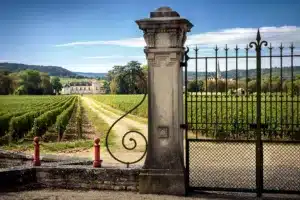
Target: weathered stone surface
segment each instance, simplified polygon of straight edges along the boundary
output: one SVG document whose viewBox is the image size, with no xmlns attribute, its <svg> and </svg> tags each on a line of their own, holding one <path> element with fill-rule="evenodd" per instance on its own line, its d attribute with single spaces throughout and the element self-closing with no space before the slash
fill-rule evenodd
<svg viewBox="0 0 300 200">
<path fill-rule="evenodd" d="M 152 193 L 185 195 L 185 187 L 183 155 L 183 131 L 180 127 L 183 121 L 182 69 L 180 65 L 184 52 L 184 44 L 186 40 L 186 33 L 189 32 L 193 25 L 187 19 L 181 18 L 179 14 L 168 7 L 162 7 L 150 13 L 150 18 L 135 21 L 144 33 L 144 38 L 147 45 L 144 50 L 146 54 L 148 62 L 148 123 L 148 148 L 146 160 L 143 168 L 154 170 L 150 172 L 144 172 L 140 174 L 139 189 L 141 193 Z"/>
<path fill-rule="evenodd" d="M 139 189 L 140 193 L 144 194 L 148 194 L 152 193 L 161 194 L 178 195 L 181 196 L 185 195 L 185 180 L 184 173 L 183 171 L 173 170 L 144 170 L 146 171 L 141 171 L 139 178 Z"/>
<path fill-rule="evenodd" d="M 90 166 L 84 166 L 76 165 L 74 166 L 62 165 L 50 166 L 32 167 L 28 168 L 20 167 L 4 169 L 0 171 L 0 191 L 9 191 L 11 190 L 16 191 L 22 188 L 48 188 L 71 189 L 76 189 L 87 190 L 91 189 L 102 190 L 128 190 L 127 187 L 137 188 L 138 182 L 138 177 L 140 169 L 121 169 L 93 168 Z"/>
<path fill-rule="evenodd" d="M 25 186 L 28 185 L 35 183 L 36 179 L 35 178 L 35 170 L 31 168 L 10 168 L 12 169 L 2 170 L 0 172 L 0 191 L 15 191 L 16 189 L 20 189 Z"/>
</svg>

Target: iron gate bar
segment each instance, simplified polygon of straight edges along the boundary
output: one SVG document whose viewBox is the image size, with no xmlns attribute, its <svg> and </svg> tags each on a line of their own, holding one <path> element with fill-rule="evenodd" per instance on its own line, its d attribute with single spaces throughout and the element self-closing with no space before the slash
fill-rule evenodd
<svg viewBox="0 0 300 200">
<path fill-rule="evenodd" d="M 249 94 L 248 91 L 249 91 L 248 86 L 248 54 L 249 48 L 247 43 L 245 50 L 246 52 L 246 93 L 247 97 L 246 95 L 247 98 Z M 246 103 L 247 114 L 246 123 L 249 124 L 248 110 L 249 106 L 249 104 L 248 106 L 249 102 L 248 99 L 249 101 L 248 97 Z M 249 133 L 250 129 L 251 128 L 247 126 L 246 132 Z M 247 139 L 249 139 L 248 136 L 249 138 L 249 134 L 247 134 Z"/>
<path fill-rule="evenodd" d="M 219 48 L 218 48 L 216 44 L 215 51 L 215 70 L 216 68 L 215 79 L 216 87 L 215 94 L 216 92 L 215 101 L 219 100 L 218 99 L 218 68 L 217 64 L 218 60 L 217 61 L 218 53 Z M 215 110 L 216 114 L 216 118 L 215 129 L 216 129 L 215 133 L 217 134 L 218 120 L 218 113 L 217 109 Z M 212 101 L 212 98 L 211 99 Z M 212 105 L 211 106 L 212 108 Z"/>
<path fill-rule="evenodd" d="M 226 76 L 225 74 L 226 78 L 226 84 L 225 82 L 226 86 L 224 87 L 228 88 L 228 52 L 229 48 L 227 47 L 227 43 L 226 46 L 224 50 L 225 50 L 226 60 L 225 59 L 226 69 Z M 228 94 L 226 91 L 226 132 L 228 132 Z"/>
<path fill-rule="evenodd" d="M 185 92 L 184 90 L 185 96 L 185 115 L 184 115 L 186 127 L 185 125 L 185 136 L 186 154 L 186 166 L 185 164 L 186 169 L 186 173 L 185 177 L 186 181 L 186 187 L 190 186 L 189 185 L 189 150 L 188 133 L 188 108 L 187 99 L 188 95 L 187 82 L 188 84 L 187 75 L 187 63 L 189 58 L 188 54 L 189 50 L 189 48 L 187 47 L 183 57 L 183 64 L 185 71 Z M 188 191 L 188 188 L 186 188 L 186 191 Z"/>
<path fill-rule="evenodd" d="M 278 144 L 290 151 L 294 148 L 299 148 L 300 140 L 296 138 L 291 138 L 292 134 L 299 134 L 294 131 L 300 131 L 299 116 L 299 98 L 300 88 L 295 91 L 294 62 L 294 58 L 299 58 L 300 55 L 294 55 L 294 47 L 292 43 L 290 47 L 290 55 L 283 55 L 284 46 L 280 45 L 280 55 L 274 55 L 273 48 L 271 44 L 268 48 L 269 55 L 262 55 L 262 45 L 267 46 L 267 41 L 262 41 L 258 30 L 256 41 L 245 47 L 245 55 L 239 55 L 239 51 L 238 47 L 234 48 L 235 52 L 235 56 L 228 56 L 228 46 L 224 48 L 225 52 L 225 56 L 218 56 L 218 47 L 214 47 L 215 56 L 202 57 L 198 57 L 198 48 L 196 45 L 195 53 L 195 57 L 188 57 L 188 48 L 186 52 L 183 65 L 185 68 L 185 98 L 186 150 L 187 183 L 190 184 L 190 175 L 192 168 L 190 168 L 190 161 L 195 162 L 189 155 L 196 150 L 189 151 L 194 146 L 189 142 L 220 144 L 225 143 L 239 144 L 255 144 L 255 167 L 256 175 L 255 180 L 256 189 L 244 188 L 228 188 L 228 186 L 220 187 L 208 187 L 204 184 L 197 187 L 188 184 L 188 189 L 200 190 L 241 191 L 256 192 L 257 196 L 261 196 L 263 192 L 295 194 L 299 194 L 298 187 L 287 186 L 274 189 L 274 184 L 268 185 L 271 179 L 279 177 L 289 172 L 289 178 L 295 171 L 292 165 L 288 165 L 287 171 L 277 168 L 279 164 L 269 160 L 265 170 L 263 164 L 264 153 L 273 159 L 278 155 L 269 153 Z M 188 68 L 187 61 L 190 59 L 195 59 L 195 67 L 196 72 L 195 76 L 197 88 L 195 95 L 188 95 Z M 239 86 L 239 82 L 245 77 L 238 74 L 239 66 L 238 62 L 240 58 L 245 58 L 246 62 L 246 93 L 240 97 L 237 93 Z M 229 85 L 228 78 L 228 59 L 235 59 L 235 95 L 229 95 L 228 90 Z M 249 68 L 249 59 L 256 58 L 256 95 L 253 94 L 253 90 L 249 92 L 250 87 L 249 83 L 251 80 L 248 72 Z M 205 91 L 199 91 L 198 86 L 199 81 L 198 60 L 204 60 L 205 70 Z M 225 59 L 225 94 L 220 90 L 219 79 L 219 59 Z M 264 73 L 264 79 L 270 78 L 267 86 L 262 89 L 262 73 L 261 58 L 267 58 L 269 61 L 269 74 Z M 279 58 L 280 62 L 280 78 L 273 89 L 273 58 Z M 209 59 L 214 59 L 216 73 L 212 72 L 208 72 L 208 63 Z M 283 68 L 283 58 L 290 58 L 290 68 Z M 293 94 L 289 95 L 288 87 L 284 85 L 287 80 L 292 82 L 291 89 Z M 249 49 L 255 47 L 256 56 L 249 55 Z M 198 137 L 202 135 L 211 136 L 217 139 L 202 139 Z M 221 139 L 219 137 L 220 130 L 229 135 Z M 197 134 L 194 138 L 189 137 L 188 132 L 190 130 Z M 281 170 L 277 176 L 272 173 L 274 169 Z M 214 86 L 208 85 L 208 80 L 215 81 Z M 283 78 L 284 73 L 287 77 L 291 76 L 291 80 L 287 78 Z M 224 102 L 226 111 L 223 114 L 223 104 Z M 263 148 L 263 143 L 268 145 Z M 295 153 L 288 156 L 296 156 Z M 226 163 L 226 159 L 220 162 Z M 267 175 L 264 178 L 264 170 Z M 263 183 L 265 178 L 267 183 Z M 266 184 L 266 189 L 264 189 L 264 184 Z M 196 119 L 193 117 L 196 113 Z M 287 70 L 291 70 L 290 74 Z M 196 181 L 193 177 L 192 181 Z"/>
<path fill-rule="evenodd" d="M 196 116 L 198 116 L 198 91 L 196 91 Z M 195 74 L 196 82 L 196 88 L 198 88 L 198 73 Z M 198 70 L 198 59 L 195 59 L 195 61 L 196 73 Z M 196 58 L 198 54 L 198 50 L 197 45 L 195 49 L 194 49 L 196 54 Z M 196 117 L 196 129 L 198 126 L 198 117 Z M 198 138 L 198 134 L 196 131 L 196 138 Z M 193 98 L 193 95 L 191 95 L 191 98 Z M 191 116 L 192 118 L 192 113 Z"/>
<path fill-rule="evenodd" d="M 294 49 L 293 42 L 290 47 L 291 51 L 291 71 L 292 87 L 292 94 L 291 96 L 293 100 L 294 94 L 294 81 L 293 83 L 294 78 L 293 71 L 294 71 L 293 60 L 293 51 Z M 294 112 L 292 111 L 294 111 L 293 107 L 294 109 L 293 104 L 294 104 L 293 102 L 291 106 L 292 120 L 292 124 L 293 124 L 294 120 Z M 293 125 L 292 126 L 292 133 L 294 129 Z"/>
<path fill-rule="evenodd" d="M 205 60 L 205 72 L 206 82 L 205 80 L 206 84 L 206 88 L 207 88 L 207 74 L 208 76 L 207 71 L 207 66 L 208 68 L 207 63 L 207 57 Z M 208 106 L 207 107 L 208 103 L 207 105 L 207 99 L 204 101 L 206 102 L 206 110 L 205 108 L 206 112 L 206 123 L 208 120 L 208 116 L 207 118 L 208 115 L 208 111 L 207 113 L 208 108 L 207 110 Z M 206 98 L 208 98 L 207 97 L 208 92 L 207 94 L 208 90 L 209 89 L 206 89 Z M 208 125 L 209 124 L 205 123 L 206 125 L 206 129 L 208 129 Z"/>
<path fill-rule="evenodd" d="M 280 60 L 280 70 L 281 76 L 280 74 L 281 82 L 281 91 L 280 89 L 281 93 L 281 98 L 283 95 L 282 91 L 283 89 L 282 90 L 283 84 L 283 79 L 282 72 L 283 68 L 282 63 L 282 57 L 283 49 L 282 42 L 280 48 L 279 46 L 280 50 L 280 57 L 281 55 Z M 282 130 L 283 122 L 283 118 L 281 117 L 281 135 L 283 135 L 283 128 Z M 283 110 L 283 106 L 282 97 L 281 99 L 281 115 L 282 115 Z"/>
<path fill-rule="evenodd" d="M 269 88 L 270 88 L 269 90 L 270 94 L 269 96 L 271 101 L 270 104 L 270 122 L 272 122 L 272 104 L 273 106 L 272 97 L 272 90 L 273 92 L 272 87 L 272 50 L 273 48 L 271 42 L 270 44 L 269 50 L 270 60 L 269 58 L 270 66 L 270 83 Z M 271 130 L 269 130 L 269 135 L 271 135 Z M 276 120 L 277 122 L 277 118 L 276 116 Z M 276 103 L 277 105 L 277 102 Z"/>
</svg>

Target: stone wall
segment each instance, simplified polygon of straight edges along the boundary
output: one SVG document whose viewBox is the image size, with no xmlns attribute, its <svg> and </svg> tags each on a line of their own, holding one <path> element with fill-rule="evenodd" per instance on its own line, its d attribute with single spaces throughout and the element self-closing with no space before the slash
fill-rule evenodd
<svg viewBox="0 0 300 200">
<path fill-rule="evenodd" d="M 135 169 L 125 168 L 122 169 L 118 168 L 94 168 L 85 166 L 85 167 L 77 165 L 78 166 L 69 166 L 47 167 L 40 167 L 36 168 L 36 181 L 40 187 L 52 188 L 75 189 L 117 190 L 121 190 L 138 191 L 138 183 L 139 169 Z"/>
<path fill-rule="evenodd" d="M 138 186 L 140 169 L 126 168 L 93 168 L 90 164 L 89 166 L 81 165 L 54 165 L 52 166 L 45 166 L 28 168 L 24 167 L 19 167 L 1 170 L 0 171 L 0 191 L 15 191 L 34 188 L 34 189 L 43 188 L 70 189 L 91 190 L 89 189 L 98 190 L 113 190 L 134 191 L 138 191 L 139 187 Z"/>
<path fill-rule="evenodd" d="M 0 170 L 0 192 L 15 191 L 16 191 L 24 189 L 29 189 L 32 184 L 36 182 L 35 174 L 35 170 L 32 168 L 14 168 L 16 169 L 10 168 L 12 169 L 8 169 Z"/>
</svg>

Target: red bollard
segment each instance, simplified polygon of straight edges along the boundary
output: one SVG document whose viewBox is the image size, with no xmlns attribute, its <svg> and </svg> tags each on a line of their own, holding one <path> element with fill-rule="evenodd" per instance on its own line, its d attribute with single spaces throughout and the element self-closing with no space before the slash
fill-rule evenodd
<svg viewBox="0 0 300 200">
<path fill-rule="evenodd" d="M 102 160 L 100 158 L 100 146 L 99 144 L 100 140 L 99 138 L 95 138 L 94 143 L 94 158 L 93 167 L 101 167 Z"/>
<path fill-rule="evenodd" d="M 39 143 L 39 139 L 40 138 L 36 137 L 34 139 L 34 152 L 33 165 L 35 166 L 39 166 L 41 165 L 40 158 L 40 154 Z"/>
</svg>

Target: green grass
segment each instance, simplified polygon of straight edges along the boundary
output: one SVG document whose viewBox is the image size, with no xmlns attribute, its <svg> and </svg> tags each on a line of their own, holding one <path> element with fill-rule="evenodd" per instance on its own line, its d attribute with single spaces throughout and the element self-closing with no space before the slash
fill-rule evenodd
<svg viewBox="0 0 300 200">
<path fill-rule="evenodd" d="M 76 141 L 56 142 L 50 142 L 46 143 L 44 142 L 40 142 L 40 152 L 43 153 L 56 153 L 61 152 L 65 150 L 76 149 L 80 150 L 81 149 L 88 149 L 93 147 L 93 140 L 76 140 Z M 34 148 L 33 142 L 31 141 L 20 141 L 22 142 L 13 143 L 1 147 L 2 149 L 7 150 L 23 152 L 29 151 L 33 152 Z"/>
<path fill-rule="evenodd" d="M 141 101 L 143 97 L 143 95 L 89 95 L 88 97 L 100 102 L 108 105 L 114 108 L 124 112 L 127 112 Z M 147 96 L 145 100 L 136 110 L 133 110 L 130 114 L 135 115 L 140 117 L 147 118 L 148 116 L 148 110 L 147 101 L 148 103 Z"/>
<path fill-rule="evenodd" d="M 96 130 L 96 136 L 100 138 L 101 143 L 101 147 L 105 145 L 106 134 L 108 130 L 110 127 L 103 119 L 99 117 L 97 113 L 92 110 L 83 100 L 82 103 L 84 109 L 87 113 L 88 118 L 90 122 Z M 115 144 L 115 133 L 112 129 L 111 131 L 108 140 L 110 147 L 113 147 Z"/>
</svg>

